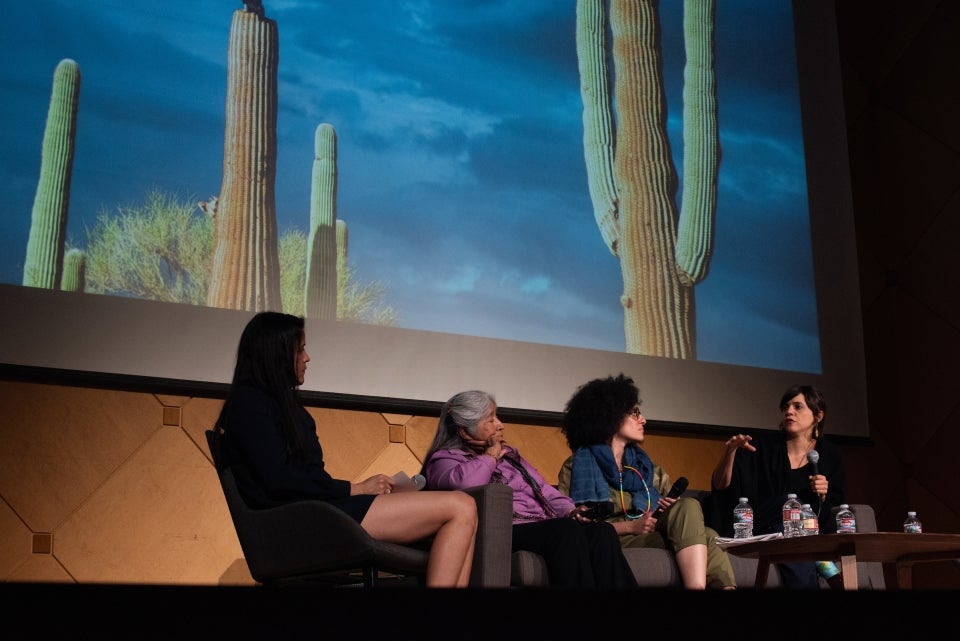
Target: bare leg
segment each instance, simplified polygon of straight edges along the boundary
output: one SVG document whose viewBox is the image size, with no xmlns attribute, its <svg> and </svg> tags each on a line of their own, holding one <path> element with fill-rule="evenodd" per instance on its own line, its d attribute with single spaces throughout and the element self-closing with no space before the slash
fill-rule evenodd
<svg viewBox="0 0 960 641">
<path fill-rule="evenodd" d="M 695 544 L 686 547 L 676 553 L 676 560 L 685 589 L 706 589 L 707 548 L 705 544 Z"/>
<path fill-rule="evenodd" d="M 466 587 L 469 581 L 473 558 L 478 520 L 475 500 L 467 494 L 457 491 L 430 491 L 426 492 L 403 492 L 381 495 L 376 498 L 361 525 L 370 535 L 379 540 L 403 544 L 407 544 L 434 535 L 428 562 L 426 582 L 428 587 Z"/>
</svg>

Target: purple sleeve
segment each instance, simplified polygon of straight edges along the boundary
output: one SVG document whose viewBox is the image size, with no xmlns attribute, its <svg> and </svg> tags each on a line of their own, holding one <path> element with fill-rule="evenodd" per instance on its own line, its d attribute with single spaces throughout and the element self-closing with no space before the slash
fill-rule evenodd
<svg viewBox="0 0 960 641">
<path fill-rule="evenodd" d="M 496 466 L 496 461 L 490 456 L 485 455 L 468 457 L 467 453 L 460 450 L 439 450 L 432 455 L 425 468 L 425 472 L 430 488 L 441 490 L 464 489 L 479 486 L 489 483 Z"/>
</svg>

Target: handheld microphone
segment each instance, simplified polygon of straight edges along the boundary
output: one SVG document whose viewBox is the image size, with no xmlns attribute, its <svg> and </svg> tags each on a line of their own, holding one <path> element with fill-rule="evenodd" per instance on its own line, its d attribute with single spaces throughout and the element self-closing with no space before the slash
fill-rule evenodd
<svg viewBox="0 0 960 641">
<path fill-rule="evenodd" d="M 426 480 L 424 476 L 420 474 L 416 474 L 411 479 L 415 486 L 417 491 L 425 489 L 426 484 Z"/>
<path fill-rule="evenodd" d="M 815 450 L 810 450 L 807 454 L 807 458 L 808 462 L 812 465 L 814 475 L 819 475 L 818 469 L 819 453 Z"/>
<path fill-rule="evenodd" d="M 807 459 L 812 467 L 813 475 L 819 475 L 818 469 L 819 453 L 815 450 L 810 450 L 807 454 Z M 817 494 L 817 495 L 822 507 L 824 496 Z"/>
<path fill-rule="evenodd" d="M 681 475 L 673 484 L 666 496 L 668 498 L 679 498 L 687 488 L 688 484 L 688 479 Z M 666 510 L 658 506 L 653 515 L 653 518 L 660 519 Z"/>
</svg>

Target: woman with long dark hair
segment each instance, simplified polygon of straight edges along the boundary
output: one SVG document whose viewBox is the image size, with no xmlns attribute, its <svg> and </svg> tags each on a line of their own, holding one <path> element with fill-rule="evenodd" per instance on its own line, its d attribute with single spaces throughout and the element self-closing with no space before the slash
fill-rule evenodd
<svg viewBox="0 0 960 641">
<path fill-rule="evenodd" d="M 224 431 L 223 448 L 245 501 L 255 507 L 269 507 L 306 499 L 325 500 L 350 515 L 375 539 L 404 545 L 433 536 L 425 581 L 428 587 L 466 587 L 470 576 L 478 518 L 475 500 L 464 492 L 391 492 L 395 481 L 382 473 L 356 483 L 331 477 L 325 469 L 323 450 L 317 437 L 315 421 L 302 404 L 298 394 L 310 357 L 306 351 L 304 318 L 276 312 L 260 312 L 251 319 L 241 335 L 232 383 L 216 425 Z"/>
</svg>

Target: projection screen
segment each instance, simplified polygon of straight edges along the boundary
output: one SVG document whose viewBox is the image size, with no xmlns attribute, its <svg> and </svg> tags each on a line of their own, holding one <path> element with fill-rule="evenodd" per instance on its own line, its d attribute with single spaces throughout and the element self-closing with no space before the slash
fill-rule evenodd
<svg viewBox="0 0 960 641">
<path fill-rule="evenodd" d="M 137 378 L 217 387 L 229 383 L 238 335 L 252 314 L 265 307 L 306 316 L 310 364 L 303 392 L 330 399 L 359 399 L 373 407 L 407 408 L 435 404 L 468 387 L 492 391 L 501 407 L 522 414 L 556 416 L 576 387 L 591 378 L 625 372 L 638 382 L 647 419 L 665 424 L 763 429 L 776 427 L 780 392 L 793 383 L 818 384 L 829 398 L 832 434 L 869 436 L 854 231 L 832 2 L 760 3 L 744 0 L 717 1 L 715 11 L 683 16 L 684 3 L 526 2 L 480 4 L 456 1 L 261 2 L 124 0 L 92 3 L 42 0 L 8 6 L 0 45 L 5 57 L 1 172 L 7 193 L 0 257 L 0 361 L 7 372 L 40 371 Z M 630 43 L 637 59 L 612 51 L 615 37 Z M 608 5 L 632 5 L 622 15 Z"/>
</svg>

